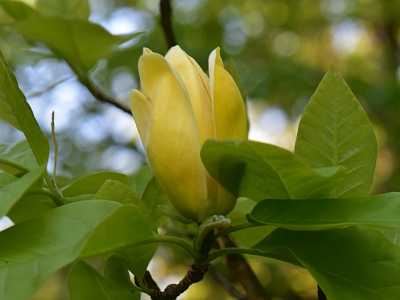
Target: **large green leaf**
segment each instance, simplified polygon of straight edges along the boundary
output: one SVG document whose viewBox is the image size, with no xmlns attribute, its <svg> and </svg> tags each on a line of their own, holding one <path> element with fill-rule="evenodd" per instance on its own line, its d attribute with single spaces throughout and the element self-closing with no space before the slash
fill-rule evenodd
<svg viewBox="0 0 400 300">
<path fill-rule="evenodd" d="M 351 225 L 366 225 L 387 228 L 400 228 L 400 193 L 389 193 L 380 195 L 350 198 L 328 199 L 288 200 L 282 200 L 270 199 L 259 202 L 251 212 L 250 217 L 257 222 L 293 230 L 320 230 L 341 227 L 345 227 Z"/>
<path fill-rule="evenodd" d="M 48 141 L 42 132 L 25 97 L 19 88 L 15 77 L 9 66 L 6 62 L 1 52 L 0 53 L 0 118 L 24 133 L 27 140 L 34 154 L 39 165 L 47 163 L 50 149 Z"/>
<path fill-rule="evenodd" d="M 334 197 L 350 197 L 367 195 L 371 186 L 376 162 L 377 150 L 377 144 L 373 128 L 363 109 L 340 74 L 334 67 L 330 67 L 311 99 L 304 112 L 300 122 L 295 147 L 295 153 L 312 167 L 316 168 L 332 166 L 343 166 L 347 168 L 346 178 L 336 191 Z"/>
<path fill-rule="evenodd" d="M 9 184 L 4 186 L 5 187 L 0 188 L 0 216 L 4 216 L 17 202 L 24 194 L 27 190 L 35 184 L 42 176 L 45 169 L 45 165 L 43 165 L 31 171 L 18 180 L 14 181 Z"/>
<path fill-rule="evenodd" d="M 36 3 L 36 8 L 38 12 L 42 15 L 49 16 L 61 16 L 67 18 L 76 18 L 86 20 L 88 19 L 90 12 L 90 6 L 88 0 L 38 0 Z"/>
<path fill-rule="evenodd" d="M 70 204 L 59 207 L 39 216 L 20 223 L 0 233 L 0 299 L 19 300 L 29 299 L 51 273 L 77 259 L 85 247 L 94 256 L 105 251 L 112 251 L 116 246 L 122 247 L 127 243 L 131 244 L 144 238 L 152 237 L 153 234 L 142 216 L 134 205 L 122 205 L 114 201 L 98 200 L 89 200 Z M 23 288 L 20 287 L 23 280 Z M 87 258 L 88 251 L 85 252 Z"/>
<path fill-rule="evenodd" d="M 112 180 L 106 180 L 94 197 L 94 199 L 98 199 L 111 200 L 118 202 L 122 204 L 132 204 L 136 205 L 139 210 L 145 218 L 148 223 L 154 232 L 157 232 L 157 228 L 147 208 L 142 201 L 131 189 L 124 184 L 118 181 Z"/>
<path fill-rule="evenodd" d="M 9 145 L 0 145 L 0 168 L 8 173 L 13 174 L 24 173 L 28 171 L 38 167 L 38 164 L 27 140 L 22 140 Z"/>
<path fill-rule="evenodd" d="M 400 292 L 400 248 L 392 243 L 374 228 L 365 226 L 353 226 L 343 229 L 337 229 L 322 231 L 293 231 L 282 229 L 277 229 L 252 248 L 267 254 L 269 253 L 284 252 L 290 250 L 294 255 L 314 277 L 330 300 L 384 300 L 393 300 L 398 299 Z"/>
<path fill-rule="evenodd" d="M 65 198 L 66 197 L 75 197 L 87 194 L 96 194 L 106 180 L 114 180 L 119 181 L 123 183 L 127 183 L 129 181 L 129 177 L 124 174 L 116 172 L 101 172 L 97 173 L 91 174 L 90 175 L 79 178 L 63 188 L 61 190 Z"/>
<path fill-rule="evenodd" d="M 205 142 L 201 151 L 201 156 L 204 164 L 211 176 L 227 189 L 239 197 L 244 197 L 257 201 L 268 198 L 276 198 L 280 199 L 291 198 L 326 198 L 340 183 L 343 179 L 345 174 L 345 169 L 341 167 L 332 168 L 321 171 L 314 170 L 309 167 L 299 159 L 291 152 L 273 145 L 260 143 L 251 141 L 223 141 L 209 140 Z"/>
<path fill-rule="evenodd" d="M 80 78 L 85 78 L 87 72 L 91 70 L 100 59 L 109 57 L 112 52 L 116 50 L 118 45 L 131 39 L 138 35 L 138 33 L 117 36 L 110 33 L 100 25 L 83 20 L 75 19 L 66 19 L 59 17 L 31 16 L 16 23 L 12 28 L 29 39 L 40 42 L 47 46 L 58 56 L 66 61 Z"/>
<path fill-rule="evenodd" d="M 133 300 L 137 299 L 137 296 L 128 290 L 119 288 L 114 288 L 110 287 L 105 279 L 92 267 L 81 261 L 76 263 L 70 272 L 68 279 L 68 283 L 69 295 L 71 300 Z"/>
<path fill-rule="evenodd" d="M 12 208 L 6 215 L 15 223 L 19 223 L 23 221 L 37 216 L 43 213 L 53 209 L 57 207 L 53 200 L 46 195 L 38 193 L 35 193 L 31 195 L 23 195 L 20 199 Z"/>
</svg>

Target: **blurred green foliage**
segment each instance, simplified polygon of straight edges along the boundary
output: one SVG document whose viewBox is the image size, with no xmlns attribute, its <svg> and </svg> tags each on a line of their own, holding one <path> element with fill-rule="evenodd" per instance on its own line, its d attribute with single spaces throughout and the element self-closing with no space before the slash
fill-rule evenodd
<svg viewBox="0 0 400 300">
<path fill-rule="evenodd" d="M 290 122 L 296 124 L 310 97 L 331 64 L 339 70 L 366 111 L 376 130 L 379 148 L 373 193 L 399 190 L 400 184 L 400 100 L 400 2 L 395 0 L 265 0 L 218 0 L 174 0 L 173 5 L 173 26 L 178 44 L 206 70 L 208 54 L 219 45 L 224 59 L 233 58 L 238 68 L 240 77 L 249 101 L 257 107 L 282 109 Z M 101 104 L 79 83 L 71 69 L 44 45 L 28 39 L 16 31 L 13 25 L 16 19 L 0 8 L 0 49 L 14 70 L 22 89 L 26 95 L 42 128 L 49 139 L 51 134 L 50 123 L 52 109 L 56 114 L 56 132 L 60 149 L 58 167 L 59 174 L 74 178 L 95 171 L 113 169 L 127 173 L 135 173 L 145 161 L 136 130 L 131 117 L 107 104 Z M 106 60 L 102 60 L 90 71 L 90 78 L 101 91 L 127 104 L 130 89 L 139 87 L 137 63 L 144 46 L 164 55 L 168 49 L 159 22 L 158 0 L 111 0 L 73 1 L 77 6 L 52 5 L 52 0 L 26 0 L 27 4 L 45 16 L 84 19 L 100 24 L 113 34 L 124 34 L 140 31 L 145 32 L 122 46 Z M 313 299 L 307 288 L 311 286 L 294 270 L 261 262 L 254 267 L 276 299 Z M 14 142 L 22 137 L 5 123 L 0 123 L 0 144 Z M 173 255 L 166 249 L 162 249 L 164 257 Z M 170 230 L 180 230 L 172 223 Z M 210 283 L 200 283 L 203 290 Z M 28 8 L 22 15 L 33 13 Z M 283 279 L 277 284 L 279 273 Z"/>
</svg>

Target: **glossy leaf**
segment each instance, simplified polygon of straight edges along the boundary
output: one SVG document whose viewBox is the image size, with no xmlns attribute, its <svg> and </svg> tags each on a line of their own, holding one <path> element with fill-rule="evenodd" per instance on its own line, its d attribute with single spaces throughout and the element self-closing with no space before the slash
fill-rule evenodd
<svg viewBox="0 0 400 300">
<path fill-rule="evenodd" d="M 259 202 L 251 212 L 250 217 L 257 222 L 292 230 L 320 230 L 344 227 L 351 225 L 366 225 L 387 228 L 400 228 L 400 193 L 389 193 L 380 195 L 350 198 L 330 199 L 285 200 L 270 199 Z"/>
<path fill-rule="evenodd" d="M 90 14 L 90 6 L 88 0 L 38 0 L 36 3 L 36 8 L 38 12 L 42 15 L 47 16 L 59 16 L 67 18 L 76 18 L 80 19 L 87 20 Z"/>
<path fill-rule="evenodd" d="M 84 248 L 88 250 L 94 256 L 105 251 L 113 251 L 114 247 L 122 247 L 127 243 L 131 244 L 143 238 L 147 238 L 153 235 L 147 224 L 135 206 L 131 205 L 121 205 L 113 201 L 97 200 L 89 200 L 65 205 L 52 210 L 39 216 L 20 223 L 0 233 L 0 280 L 0 299 L 21 300 L 29 299 L 33 294 L 43 283 L 48 276 L 56 270 L 76 260 Z M 20 283 L 23 278 L 24 284 L 23 290 Z M 84 254 L 88 257 L 88 251 Z"/>
<path fill-rule="evenodd" d="M 109 286 L 104 278 L 91 266 L 81 261 L 76 263 L 70 272 L 68 279 L 68 283 L 69 295 L 71 300 L 113 300 L 117 299 L 124 300 L 133 300 L 138 298 L 128 290 L 120 289 L 115 289 Z"/>
<path fill-rule="evenodd" d="M 87 72 L 91 70 L 100 59 L 109 57 L 112 52 L 116 50 L 118 45 L 131 39 L 138 35 L 138 33 L 117 36 L 110 33 L 102 27 L 100 25 L 86 21 L 77 19 L 66 19 L 58 17 L 48 17 L 32 16 L 16 23 L 13 27 L 17 32 L 23 35 L 28 39 L 40 42 L 47 46 L 59 57 L 66 61 L 80 78 L 84 78 Z M 52 30 L 47 29 L 52 28 Z"/>
<path fill-rule="evenodd" d="M 44 165 L 31 171 L 18 180 L 14 181 L 9 184 L 4 186 L 5 187 L 0 188 L 0 216 L 6 215 L 7 213 L 24 194 L 24 193 L 40 179 L 45 169 Z"/>
<path fill-rule="evenodd" d="M 27 140 L 34 154 L 39 165 L 46 164 L 48 159 L 50 149 L 48 141 L 41 130 L 25 97 L 19 88 L 15 77 L 0 51 L 0 118 L 24 133 Z"/>
<path fill-rule="evenodd" d="M 104 182 L 104 183 L 96 194 L 94 198 L 95 199 L 113 200 L 122 204 L 134 204 L 145 218 L 151 228 L 155 232 L 157 232 L 157 228 L 147 208 L 144 204 L 132 190 L 124 184 L 118 181 L 112 180 L 108 180 Z"/>
<path fill-rule="evenodd" d="M 211 176 L 231 192 L 239 197 L 244 197 L 257 201 L 268 198 L 288 199 L 289 198 L 325 198 L 329 196 L 332 190 L 336 188 L 343 179 L 345 173 L 345 169 L 340 167 L 330 169 L 329 172 L 317 172 L 306 165 L 291 152 L 273 145 L 260 143 L 251 141 L 223 141 L 209 140 L 205 142 L 201 151 L 201 156 L 204 164 Z"/>
<path fill-rule="evenodd" d="M 17 142 L 10 145 L 0 145 L 0 168 L 5 171 L 11 174 L 15 174 L 28 172 L 28 171 L 38 167 L 38 164 L 32 151 L 27 140 L 22 140 Z"/>
<path fill-rule="evenodd" d="M 346 178 L 338 188 L 332 197 L 350 197 L 367 195 L 371 186 L 376 162 L 377 150 L 377 144 L 373 128 L 363 109 L 338 71 L 331 66 L 312 97 L 304 112 L 299 125 L 295 148 L 295 153 L 309 165 L 314 168 L 333 166 L 343 166 L 347 168 Z"/>
<path fill-rule="evenodd" d="M 378 231 L 371 227 L 353 226 L 343 229 L 337 229 L 321 231 L 293 231 L 282 229 L 277 229 L 259 243 L 251 248 L 261 251 L 263 254 L 290 251 L 302 263 L 316 280 L 330 300 L 345 300 L 352 299 L 375 300 L 392 300 L 397 299 L 400 291 L 400 248 L 392 243 Z"/>
<path fill-rule="evenodd" d="M 83 195 L 88 194 L 96 194 L 106 180 L 114 180 L 119 181 L 123 183 L 127 183 L 130 179 L 125 174 L 114 172 L 98 172 L 100 173 L 95 173 L 78 179 L 61 189 L 62 193 L 63 193 L 64 197 L 74 197 Z"/>
</svg>

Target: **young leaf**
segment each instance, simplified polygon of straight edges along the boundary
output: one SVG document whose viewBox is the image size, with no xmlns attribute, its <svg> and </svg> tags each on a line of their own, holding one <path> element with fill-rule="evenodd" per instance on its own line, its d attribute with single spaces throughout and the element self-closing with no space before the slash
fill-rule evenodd
<svg viewBox="0 0 400 300">
<path fill-rule="evenodd" d="M 129 177 L 124 174 L 115 172 L 98 172 L 100 173 L 95 173 L 78 179 L 61 189 L 64 197 L 73 197 L 80 196 L 86 194 L 96 194 L 106 180 L 114 180 L 119 181 L 123 183 L 127 183 L 129 181 Z"/>
<path fill-rule="evenodd" d="M 300 122 L 295 147 L 295 153 L 309 165 L 314 168 L 333 166 L 343 166 L 347 168 L 347 173 L 345 179 L 337 189 L 333 197 L 350 197 L 367 195 L 371 186 L 376 162 L 377 150 L 377 144 L 374 132 L 371 124 L 363 109 L 338 71 L 331 66 L 312 97 L 304 112 Z"/>
<path fill-rule="evenodd" d="M 32 151 L 27 140 L 22 140 L 17 142 L 10 145 L 0 145 L 0 168 L 8 173 L 13 174 L 25 173 L 39 166 Z"/>
<path fill-rule="evenodd" d="M 130 292 L 130 290 L 120 289 L 114 289 L 108 285 L 106 280 L 92 267 L 81 261 L 78 261 L 70 272 L 68 279 L 68 285 L 69 295 L 71 300 L 116 300 L 114 299 L 123 300 L 134 300 L 138 299 L 136 295 Z"/>
<path fill-rule="evenodd" d="M 100 59 L 109 57 L 113 51 L 115 51 L 120 44 L 135 37 L 140 33 L 136 33 L 125 35 L 113 35 L 99 25 L 88 21 L 76 19 L 66 19 L 59 17 L 51 17 L 31 16 L 28 18 L 17 22 L 13 27 L 17 32 L 23 35 L 28 39 L 40 42 L 47 46 L 59 57 L 66 61 L 80 78 L 86 78 L 86 73 L 91 70 Z M 52 31 L 47 29 L 52 27 Z"/>
<path fill-rule="evenodd" d="M 337 229 L 321 231 L 293 231 L 282 229 L 277 229 L 259 243 L 251 248 L 267 253 L 271 253 L 290 251 L 297 258 L 316 280 L 329 299 L 334 300 L 360 299 L 367 300 L 382 300 L 397 299 L 400 291 L 400 248 L 392 243 L 379 232 L 372 227 L 360 226 L 352 226 L 344 229 Z"/>
<path fill-rule="evenodd" d="M 258 202 L 249 216 L 257 222 L 292 230 L 322 230 L 348 226 L 351 225 L 366 225 L 387 228 L 400 228 L 400 193 L 389 193 L 380 195 L 350 198 L 328 199 L 288 200 L 280 200 L 270 199 Z"/>
<path fill-rule="evenodd" d="M 50 148 L 47 140 L 40 128 L 26 99 L 22 92 L 19 88 L 15 76 L 6 62 L 1 52 L 0 53 L 0 118 L 24 133 L 27 140 L 34 154 L 39 165 L 47 164 Z"/>
<path fill-rule="evenodd" d="M 244 197 L 257 201 L 268 198 L 286 199 L 293 198 L 325 198 L 329 196 L 332 190 L 336 188 L 344 178 L 345 168 L 337 167 L 325 172 L 317 172 L 309 167 L 289 151 L 269 144 L 264 144 L 251 141 L 223 141 L 209 140 L 205 142 L 201 151 L 201 155 L 204 165 L 213 178 L 230 191 L 239 197 Z"/>
<path fill-rule="evenodd" d="M 34 218 L 22 222 L 0 233 L 0 289 L 0 298 L 12 300 L 28 300 L 43 283 L 48 276 L 56 270 L 76 260 L 84 248 L 86 257 L 95 256 L 100 253 L 121 249 L 126 245 L 131 246 L 142 239 L 152 237 L 153 234 L 142 216 L 134 205 L 121 205 L 113 201 L 97 200 L 89 200 L 70 204 L 59 207 Z M 21 289 L 21 279 L 25 283 Z"/>
<path fill-rule="evenodd" d="M 43 165 L 31 171 L 18 180 L 12 182 L 4 187 L 0 188 L 0 216 L 6 215 L 7 213 L 24 194 L 25 192 L 41 178 L 43 173 L 45 169 L 45 165 Z"/>
<path fill-rule="evenodd" d="M 157 232 L 157 228 L 148 210 L 144 204 L 132 190 L 124 184 L 118 181 L 112 180 L 106 180 L 94 197 L 94 199 L 98 199 L 111 200 L 118 202 L 122 204 L 132 204 L 136 205 L 139 210 L 145 218 L 148 223 L 154 232 Z"/>
<path fill-rule="evenodd" d="M 90 14 L 90 6 L 88 0 L 38 0 L 36 3 L 36 8 L 38 12 L 42 15 L 49 16 L 60 16 L 66 18 L 75 18 L 80 19 L 87 20 Z"/>
</svg>

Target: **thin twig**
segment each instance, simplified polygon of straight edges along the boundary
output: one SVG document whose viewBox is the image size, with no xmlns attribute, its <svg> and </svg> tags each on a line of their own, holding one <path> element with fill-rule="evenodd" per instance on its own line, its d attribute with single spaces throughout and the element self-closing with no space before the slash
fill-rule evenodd
<svg viewBox="0 0 400 300">
<path fill-rule="evenodd" d="M 163 29 L 166 40 L 169 49 L 170 48 L 174 46 L 177 45 L 172 26 L 171 20 L 172 10 L 170 2 L 170 0 L 160 0 L 160 14 L 161 18 L 160 22 Z"/>
<path fill-rule="evenodd" d="M 319 285 L 318 284 L 318 289 L 317 293 L 318 297 L 318 300 L 327 300 L 327 298 L 325 294 L 322 289 L 321 289 Z"/>
<path fill-rule="evenodd" d="M 246 299 L 246 295 L 242 294 L 234 288 L 234 287 L 225 276 L 223 276 L 219 270 L 213 265 L 209 265 L 209 270 L 213 277 L 224 286 L 228 293 L 235 298 L 239 300 L 244 300 Z"/>
</svg>

